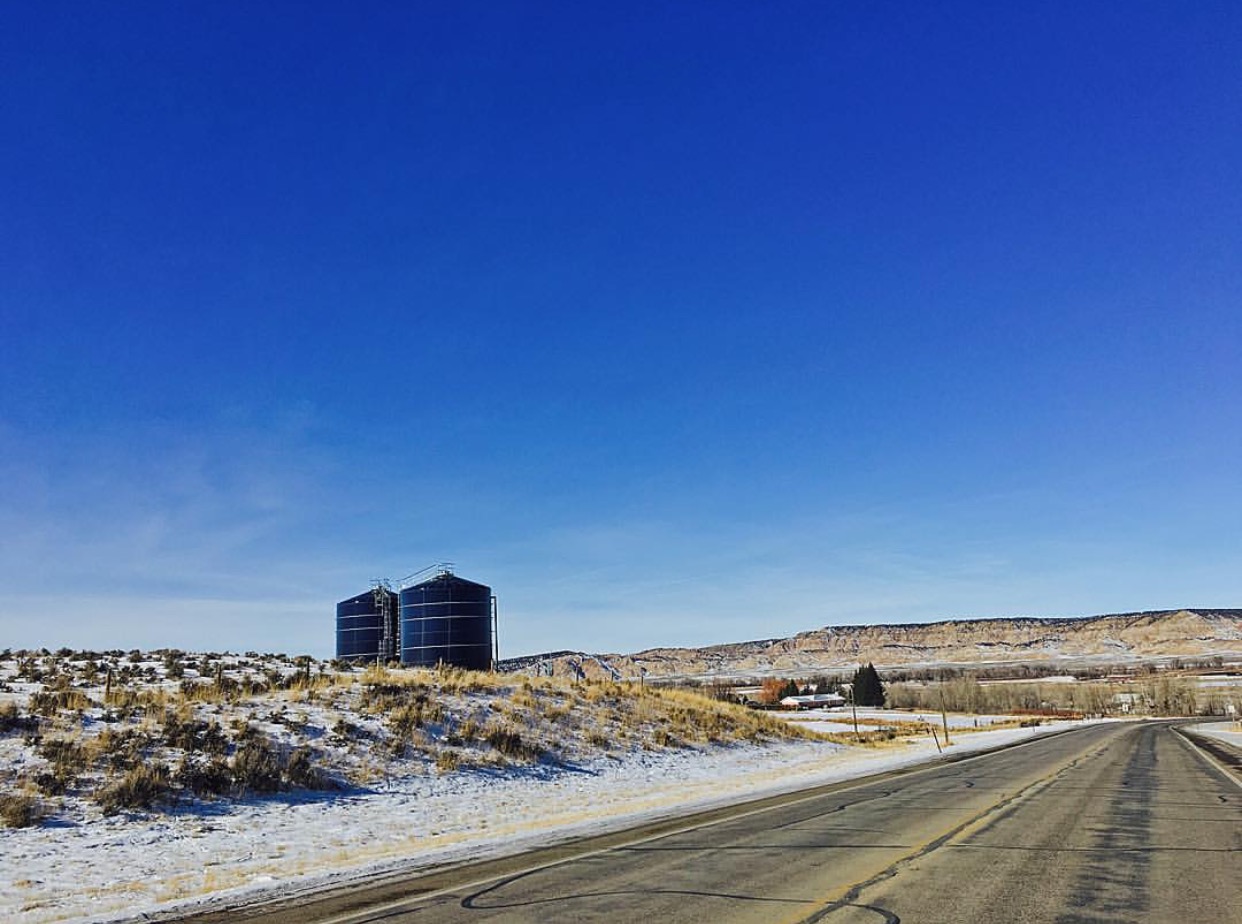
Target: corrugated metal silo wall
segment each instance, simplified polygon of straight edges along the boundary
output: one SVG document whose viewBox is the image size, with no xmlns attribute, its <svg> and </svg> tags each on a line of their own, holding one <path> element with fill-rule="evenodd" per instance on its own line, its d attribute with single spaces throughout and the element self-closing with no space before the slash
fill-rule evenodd
<svg viewBox="0 0 1242 924">
<path fill-rule="evenodd" d="M 374 661 L 382 657 L 383 619 L 374 591 L 368 591 L 336 604 L 336 656 L 339 660 L 354 661 Z M 398 604 L 397 595 L 389 591 L 383 591 L 389 598 L 389 611 L 395 616 Z"/>
<path fill-rule="evenodd" d="M 401 645 L 400 657 L 403 665 L 432 667 L 441 662 L 473 670 L 489 670 L 492 665 L 493 645 L 491 611 L 491 588 L 446 573 L 403 590 L 400 594 Z"/>
</svg>

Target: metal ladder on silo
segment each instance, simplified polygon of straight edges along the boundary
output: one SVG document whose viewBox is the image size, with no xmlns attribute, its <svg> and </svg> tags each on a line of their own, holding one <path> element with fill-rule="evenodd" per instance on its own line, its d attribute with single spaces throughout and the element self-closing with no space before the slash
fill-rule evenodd
<svg viewBox="0 0 1242 924">
<path fill-rule="evenodd" d="M 375 610 L 381 622 L 380 654 L 382 662 L 386 663 L 394 659 L 396 652 L 395 622 L 392 611 L 392 596 L 390 582 L 386 579 L 376 579 L 373 583 L 373 589 Z"/>
</svg>

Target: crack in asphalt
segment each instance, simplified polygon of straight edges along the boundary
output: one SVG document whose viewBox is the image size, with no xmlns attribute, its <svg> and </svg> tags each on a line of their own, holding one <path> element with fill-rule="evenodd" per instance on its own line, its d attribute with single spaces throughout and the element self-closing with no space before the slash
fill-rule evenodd
<svg viewBox="0 0 1242 924">
<path fill-rule="evenodd" d="M 780 898 L 683 889 L 622 889 L 580 893 L 541 898 L 484 904 L 479 899 L 493 892 L 541 871 L 528 871 L 508 878 L 467 896 L 460 901 L 460 906 L 465 909 L 490 911 L 528 907 L 544 904 L 558 904 L 576 900 L 638 895 L 679 895 L 695 897 L 718 898 L 733 901 L 786 904 L 806 904 L 806 899 Z"/>
<path fill-rule="evenodd" d="M 798 924 L 817 924 L 836 912 L 846 908 L 865 908 L 889 916 L 885 920 L 900 921 L 893 913 L 875 906 L 858 904 L 857 900 L 866 889 L 895 876 L 905 867 L 943 847 L 964 831 L 987 818 L 990 827 L 1000 817 L 997 813 L 1008 814 L 1016 809 L 1018 803 L 1045 789 L 1072 770 L 1088 756 L 1093 756 L 1099 752 L 1075 758 L 1052 774 L 1031 783 L 1009 796 L 989 806 L 912 853 L 900 858 L 881 871 L 865 880 L 851 886 L 840 898 L 829 903 L 801 920 Z"/>
</svg>

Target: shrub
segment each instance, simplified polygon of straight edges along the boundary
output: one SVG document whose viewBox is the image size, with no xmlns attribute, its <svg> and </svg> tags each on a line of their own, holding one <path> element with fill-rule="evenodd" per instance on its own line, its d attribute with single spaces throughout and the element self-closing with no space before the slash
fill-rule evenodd
<svg viewBox="0 0 1242 924">
<path fill-rule="evenodd" d="M 799 689 L 796 680 L 771 677 L 765 679 L 762 683 L 762 687 L 759 698 L 762 703 L 769 705 L 776 705 L 785 697 L 798 695 Z"/>
<path fill-rule="evenodd" d="M 272 793 L 280 790 L 282 784 L 281 765 L 277 754 L 267 741 L 256 736 L 251 736 L 238 750 L 233 758 L 232 769 L 235 781 L 244 790 L 259 793 Z"/>
<path fill-rule="evenodd" d="M 198 796 L 215 796 L 228 794 L 232 789 L 234 784 L 233 774 L 226 761 L 219 757 L 205 758 L 187 755 L 178 767 L 174 775 L 174 783 Z"/>
<path fill-rule="evenodd" d="M 528 685 L 512 692 L 510 696 L 510 701 L 519 708 L 535 710 L 539 704 L 537 695 Z"/>
<path fill-rule="evenodd" d="M 85 750 L 79 743 L 71 740 L 56 738 L 44 738 L 37 744 L 37 752 L 55 768 L 76 772 L 85 769 L 88 763 Z"/>
<path fill-rule="evenodd" d="M 168 746 L 191 752 L 201 752 L 209 754 L 222 755 L 227 750 L 227 741 L 221 728 L 216 722 L 205 722 L 181 715 L 169 709 L 164 715 L 164 739 Z"/>
<path fill-rule="evenodd" d="M 289 785 L 314 790 L 325 790 L 335 788 L 333 783 L 319 768 L 314 765 L 312 752 L 307 748 L 302 747 L 294 750 L 290 755 L 285 768 L 285 778 Z"/>
<path fill-rule="evenodd" d="M 115 781 L 97 792 L 95 798 L 106 814 L 114 814 L 128 809 L 151 808 L 157 803 L 166 800 L 171 794 L 171 782 L 167 768 L 160 764 L 139 763 L 131 767 L 120 780 Z"/>
<path fill-rule="evenodd" d="M 475 693 L 495 690 L 501 685 L 496 677 L 486 672 L 475 671 L 441 663 L 436 667 L 436 674 L 441 691 L 450 695 Z"/>
<path fill-rule="evenodd" d="M 436 757 L 435 766 L 438 772 L 445 773 L 456 771 L 461 766 L 461 757 L 458 752 L 446 749 L 438 752 Z"/>
<path fill-rule="evenodd" d="M 482 727 L 474 717 L 467 717 L 445 738 L 450 745 L 459 746 L 468 744 L 475 740 L 480 734 Z"/>
<path fill-rule="evenodd" d="M 93 701 L 81 691 L 69 689 L 56 690 L 37 692 L 30 696 L 30 708 L 32 712 L 49 717 L 55 716 L 60 709 L 67 709 L 80 711 L 88 709 L 95 705 Z"/>
<path fill-rule="evenodd" d="M 62 795 L 77 781 L 76 775 L 54 769 L 49 771 L 42 771 L 35 774 L 33 778 L 34 785 L 42 794 L 51 796 Z"/>
<path fill-rule="evenodd" d="M 40 801 L 32 795 L 25 793 L 2 793 L 0 797 L 0 818 L 7 827 L 15 828 L 30 827 L 38 824 L 44 818 L 44 810 Z"/>
<path fill-rule="evenodd" d="M 405 704 L 397 708 L 388 715 L 387 720 L 388 727 L 394 736 L 403 740 L 408 740 L 416 728 L 421 728 L 425 721 L 424 710 L 420 703 L 415 702 Z"/>
<path fill-rule="evenodd" d="M 663 728 L 658 728 L 651 734 L 652 741 L 657 747 L 666 748 L 679 746 L 680 742 L 669 732 Z"/>
<path fill-rule="evenodd" d="M 133 728 L 119 729 L 105 728 L 89 744 L 90 751 L 114 770 L 124 770 L 140 761 L 144 752 L 152 743 L 150 737 L 145 733 Z"/>
<path fill-rule="evenodd" d="M 0 705 L 0 734 L 6 734 L 12 732 L 32 732 L 37 730 L 39 720 L 34 716 L 23 715 L 16 702 L 7 702 Z"/>
<path fill-rule="evenodd" d="M 340 718 L 333 724 L 331 732 L 333 736 L 339 739 L 346 740 L 365 737 L 366 735 L 365 730 L 360 726 L 344 718 Z"/>
<path fill-rule="evenodd" d="M 534 743 L 525 741 L 519 731 L 511 726 L 505 725 L 491 725 L 484 734 L 484 740 L 497 751 L 513 759 L 533 762 L 539 760 L 544 754 L 544 750 Z"/>
</svg>

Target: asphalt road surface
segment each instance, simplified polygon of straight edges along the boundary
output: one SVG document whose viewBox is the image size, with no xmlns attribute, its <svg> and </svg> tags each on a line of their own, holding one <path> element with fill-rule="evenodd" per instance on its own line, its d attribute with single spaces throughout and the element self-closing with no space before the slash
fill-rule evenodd
<svg viewBox="0 0 1242 924">
<path fill-rule="evenodd" d="M 278 924 L 428 924 L 435 922 L 730 922 L 864 924 L 958 924 L 962 922 L 1084 924 L 1151 922 L 1242 924 L 1242 785 L 1196 750 L 1167 723 L 1095 725 L 971 759 L 779 801 L 673 832 L 638 834 L 485 866 L 326 896 L 312 904 L 220 918 Z"/>
</svg>

